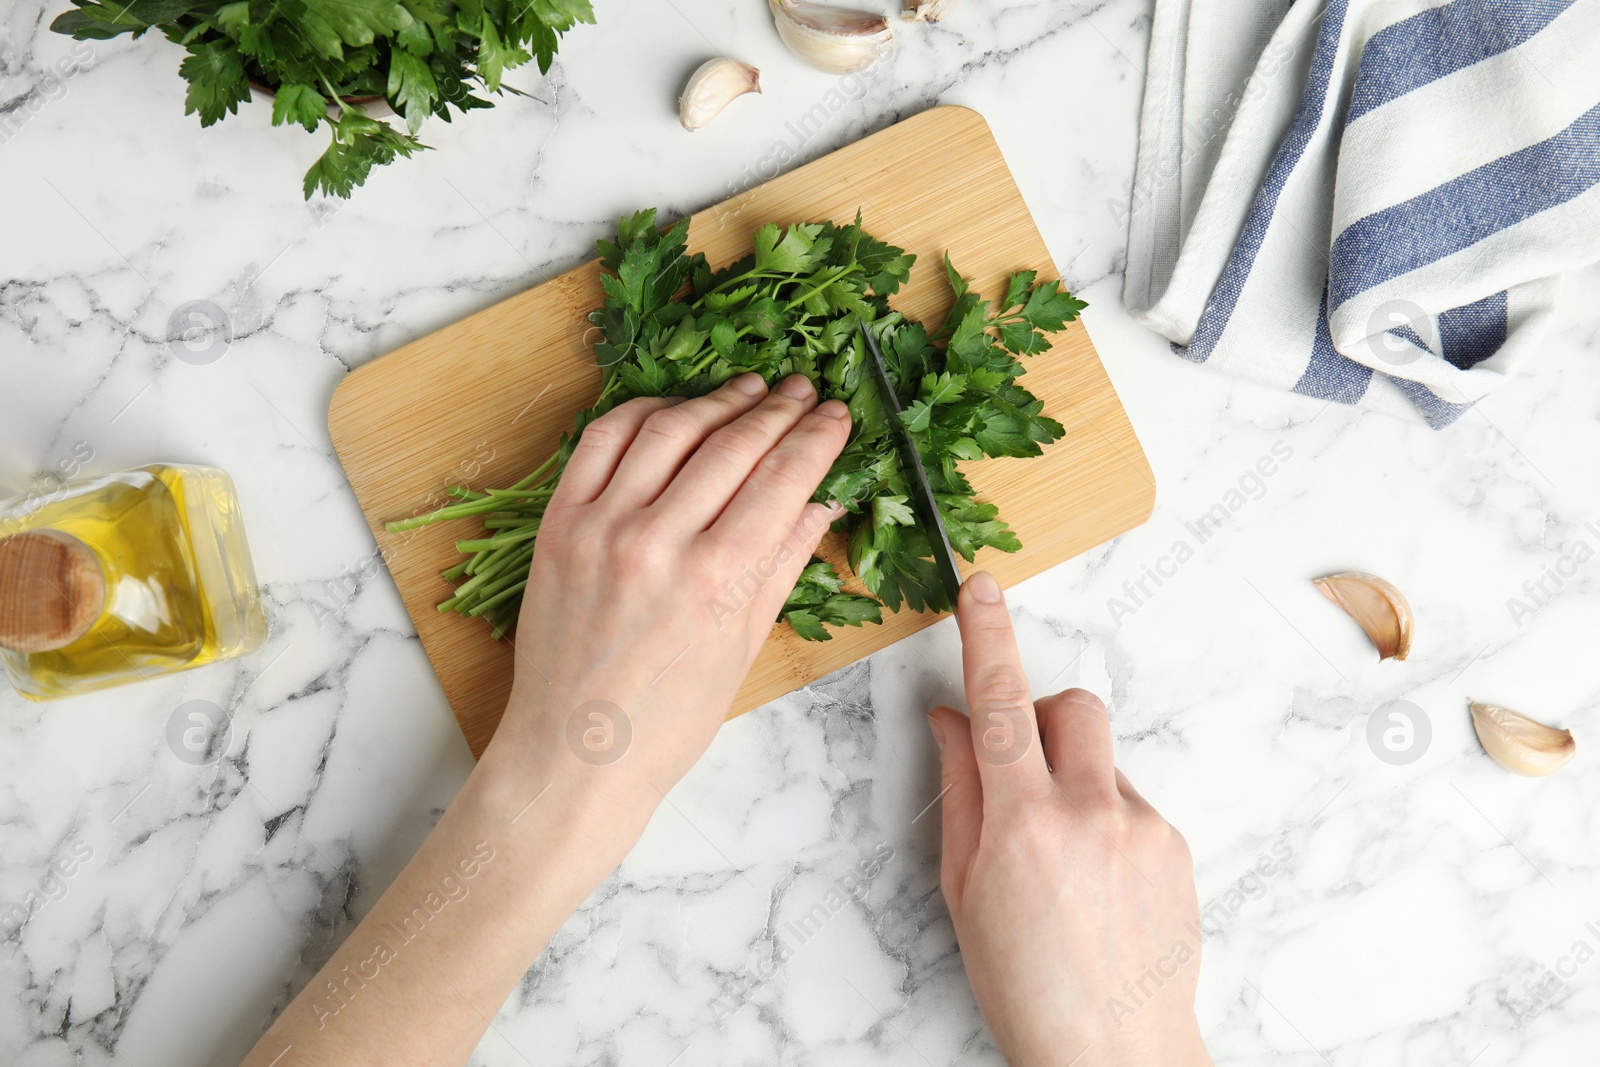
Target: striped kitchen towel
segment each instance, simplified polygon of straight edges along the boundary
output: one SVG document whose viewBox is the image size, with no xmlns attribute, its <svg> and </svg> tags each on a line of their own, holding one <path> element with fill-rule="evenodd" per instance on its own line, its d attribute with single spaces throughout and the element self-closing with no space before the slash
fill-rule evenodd
<svg viewBox="0 0 1600 1067">
<path fill-rule="evenodd" d="M 1156 0 L 1130 218 L 1125 300 L 1136 318 L 1171 340 L 1178 354 L 1307 395 L 1421 418 L 1436 429 L 1450 424 L 1501 382 L 1532 348 L 1551 317 L 1562 272 L 1600 260 L 1600 0 Z"/>
</svg>

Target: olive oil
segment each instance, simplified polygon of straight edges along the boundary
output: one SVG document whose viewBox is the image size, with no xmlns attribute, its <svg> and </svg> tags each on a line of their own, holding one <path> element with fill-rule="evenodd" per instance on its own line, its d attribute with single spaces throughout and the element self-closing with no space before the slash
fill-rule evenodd
<svg viewBox="0 0 1600 1067">
<path fill-rule="evenodd" d="M 13 685 L 24 697 L 40 700 L 67 696 L 171 673 L 254 651 L 264 643 L 267 629 L 232 482 L 221 470 L 195 466 L 153 465 L 65 486 L 41 500 L 34 496 L 0 510 L 0 658 Z"/>
</svg>

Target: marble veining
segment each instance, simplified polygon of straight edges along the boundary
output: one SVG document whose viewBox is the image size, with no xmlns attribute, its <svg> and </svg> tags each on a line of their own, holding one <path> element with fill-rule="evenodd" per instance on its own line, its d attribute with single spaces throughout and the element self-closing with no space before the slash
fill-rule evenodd
<svg viewBox="0 0 1600 1067">
<path fill-rule="evenodd" d="M 1155 469 L 1159 500 L 1150 523 L 1013 591 L 1029 676 L 1041 692 L 1083 684 L 1111 703 L 1121 766 L 1192 842 L 1204 912 L 1200 1016 L 1218 1064 L 1573 1064 L 1591 1062 L 1600 1030 L 1600 772 L 1593 758 L 1600 612 L 1599 272 L 1575 276 L 1543 357 L 1444 434 L 1270 390 L 1185 363 L 1125 317 L 1119 295 L 1150 0 L 965 0 L 942 25 L 902 28 L 894 57 L 851 84 L 802 68 L 781 48 L 762 3 L 600 2 L 600 25 L 572 33 L 548 79 L 525 69 L 512 82 L 529 94 L 424 133 L 437 150 L 379 171 L 352 202 L 300 200 L 299 181 L 320 140 L 272 126 L 259 103 L 207 132 L 184 115 L 176 49 L 161 40 L 73 43 L 45 29 L 64 3 L 17 0 L 0 18 L 0 490 L 48 492 L 63 478 L 157 460 L 213 462 L 235 474 L 272 622 L 269 646 L 244 661 L 51 706 L 0 693 L 0 1057 L 18 1067 L 178 1067 L 234 1063 L 391 880 L 459 787 L 471 761 L 331 452 L 324 423 L 330 391 L 353 367 L 582 261 L 620 213 L 651 204 L 680 216 L 939 102 L 976 107 L 992 124 L 1064 278 L 1092 302 L 1086 320 Z M 475 1065 L 999 1064 L 965 980 L 937 881 L 937 773 L 925 707 L 959 700 L 954 625 L 946 622 L 732 724 L 659 812 L 638 848 L 562 930 L 494 1020 Z M 1464 710 L 1467 695 L 1504 702 L 1576 728 L 1579 757 L 1539 783 L 1507 775 L 1479 752 Z M 1407 590 L 1421 620 L 1411 660 L 1380 665 L 1360 634 L 1307 580 L 1340 569 L 1375 570 Z M 691 137 L 675 125 L 674 99 L 690 69 L 721 52 L 761 66 L 766 88 Z M 1401 767 L 1378 760 L 1366 737 L 1370 714 L 1393 699 L 1425 709 L 1433 735 L 1421 759 Z M 201 304 L 224 316 L 230 340 L 214 362 L 184 361 L 167 343 L 174 314 Z M 179 710 L 198 700 L 220 710 L 216 759 L 168 741 Z"/>
</svg>

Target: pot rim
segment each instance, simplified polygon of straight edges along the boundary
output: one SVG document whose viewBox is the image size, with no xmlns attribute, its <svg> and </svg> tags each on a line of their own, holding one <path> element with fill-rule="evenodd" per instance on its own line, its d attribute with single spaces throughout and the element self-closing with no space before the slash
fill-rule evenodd
<svg viewBox="0 0 1600 1067">
<path fill-rule="evenodd" d="M 365 107 L 381 101 L 387 103 L 386 97 L 379 95 L 368 95 L 364 96 L 340 96 L 340 100 L 347 104 L 352 104 Z M 270 97 L 276 97 L 276 88 L 254 78 L 247 78 L 248 85 L 254 90 Z"/>
</svg>

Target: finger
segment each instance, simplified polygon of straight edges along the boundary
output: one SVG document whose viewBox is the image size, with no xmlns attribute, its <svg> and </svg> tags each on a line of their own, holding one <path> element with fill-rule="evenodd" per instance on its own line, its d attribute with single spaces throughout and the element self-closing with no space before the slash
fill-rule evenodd
<svg viewBox="0 0 1600 1067">
<path fill-rule="evenodd" d="M 621 459 L 603 494 L 607 502 L 627 511 L 653 503 L 696 449 L 706 442 L 709 435 L 752 409 L 767 395 L 766 385 L 758 374 L 748 373 L 735 377 L 709 394 L 649 414 L 638 429 L 637 435 Z"/>
<path fill-rule="evenodd" d="M 970 713 L 972 738 L 986 797 L 995 804 L 1024 795 L 1046 781 L 1045 758 L 1037 741 L 1038 730 L 1028 682 L 1022 668 L 1011 621 L 999 583 L 987 572 L 976 572 L 962 584 L 957 613 L 963 644 L 963 670 Z"/>
<path fill-rule="evenodd" d="M 1115 788 L 1120 795 L 1130 806 L 1145 809 L 1153 813 L 1157 810 L 1139 793 L 1120 769 L 1114 771 L 1115 781 Z"/>
<path fill-rule="evenodd" d="M 1071 689 L 1035 701 L 1044 754 L 1057 783 L 1067 795 L 1085 795 L 1112 796 L 1116 791 L 1112 733 L 1105 705 L 1095 694 L 1083 689 Z"/>
<path fill-rule="evenodd" d="M 807 503 L 787 537 L 770 551 L 761 553 L 740 569 L 737 577 L 723 587 L 722 610 L 731 613 L 749 610 L 748 621 L 753 624 L 750 654 L 753 660 L 771 629 L 772 620 L 777 618 L 788 595 L 811 560 L 833 521 L 845 513 L 842 505 Z"/>
<path fill-rule="evenodd" d="M 591 502 L 603 491 L 644 422 L 652 414 L 677 403 L 676 399 L 639 397 L 623 403 L 585 427 L 564 470 L 550 504 L 551 508 Z"/>
<path fill-rule="evenodd" d="M 658 498 L 656 505 L 678 517 L 698 531 L 711 526 L 766 454 L 816 405 L 816 392 L 804 376 L 796 375 L 786 379 L 752 410 L 709 434 Z M 781 532 L 799 513 L 798 505 L 778 528 Z"/>
<path fill-rule="evenodd" d="M 967 875 L 980 841 L 983 811 L 983 793 L 977 758 L 973 749 L 971 726 L 966 716 L 952 708 L 940 706 L 929 712 L 930 726 L 940 749 L 941 768 L 940 799 L 942 826 L 941 857 L 941 886 L 952 913 L 960 914 Z"/>
<path fill-rule="evenodd" d="M 840 401 L 830 400 L 803 417 L 757 464 L 712 528 L 713 536 L 729 545 L 764 544 L 784 534 L 805 506 L 848 441 L 850 424 L 849 409 Z"/>
</svg>

